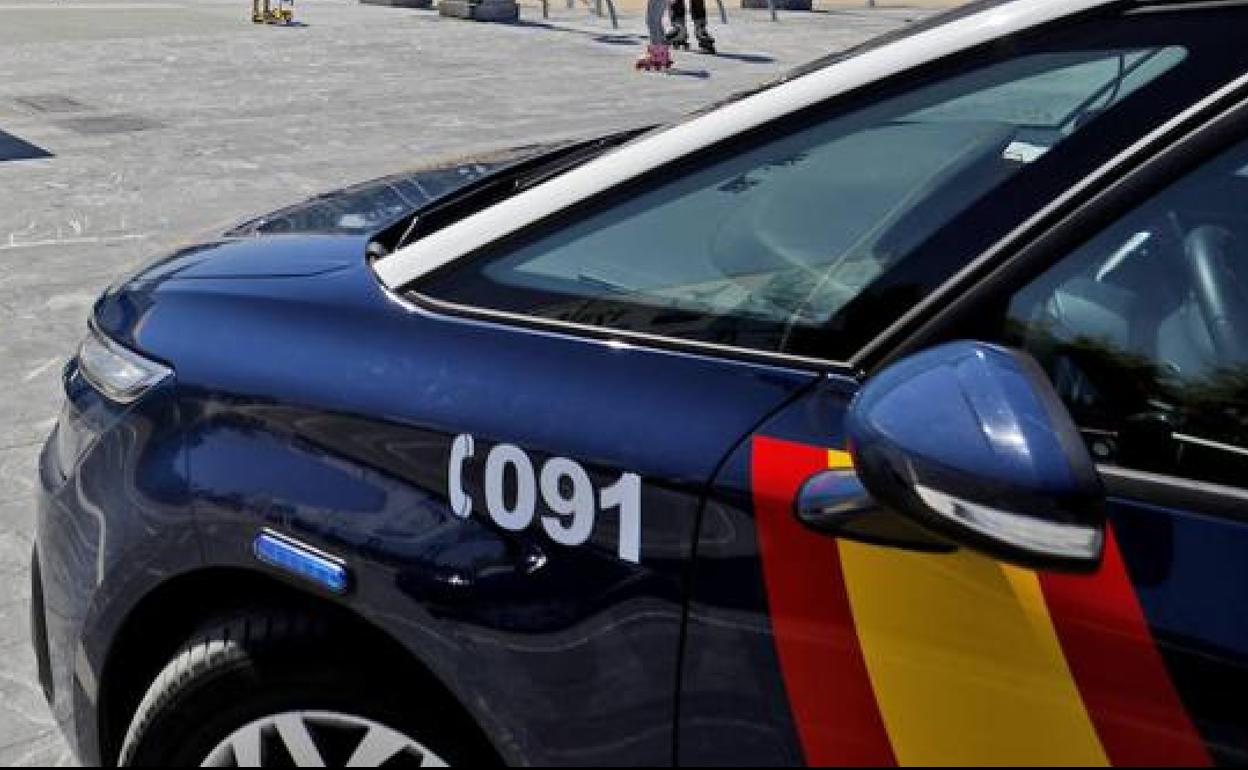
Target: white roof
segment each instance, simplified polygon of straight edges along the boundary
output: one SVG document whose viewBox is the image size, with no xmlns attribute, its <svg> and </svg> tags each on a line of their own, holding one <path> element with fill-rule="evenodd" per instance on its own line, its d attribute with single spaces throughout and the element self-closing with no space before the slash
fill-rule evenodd
<svg viewBox="0 0 1248 770">
<path fill-rule="evenodd" d="M 884 77 L 1059 18 L 1115 2 L 1111 0 L 1015 0 L 961 17 L 825 67 L 628 144 L 583 165 L 434 232 L 376 262 L 373 267 L 384 284 L 395 290 L 427 273 L 596 194 L 620 185 L 652 169 L 782 116 L 868 84 Z"/>
</svg>

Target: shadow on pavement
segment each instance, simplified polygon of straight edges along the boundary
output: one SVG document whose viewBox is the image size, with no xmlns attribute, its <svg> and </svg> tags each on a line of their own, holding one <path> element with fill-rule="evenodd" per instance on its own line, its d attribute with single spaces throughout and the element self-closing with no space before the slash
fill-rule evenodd
<svg viewBox="0 0 1248 770">
<path fill-rule="evenodd" d="M 730 60 L 753 64 L 768 64 L 777 61 L 772 57 L 761 54 L 741 53 L 725 52 L 721 51 L 715 54 L 710 54 L 717 58 Z"/>
<path fill-rule="evenodd" d="M 594 42 L 609 45 L 634 46 L 644 43 L 648 38 L 645 34 L 623 33 L 610 33 L 606 34 L 566 27 L 546 21 L 520 20 L 512 23 L 516 26 L 536 28 L 557 32 L 587 36 Z M 764 54 L 723 52 L 713 54 L 719 58 L 751 64 L 769 64 L 777 61 L 772 57 Z M 683 73 L 699 77 L 710 77 L 709 72 L 703 71 Z"/>
<path fill-rule="evenodd" d="M 610 35 L 599 35 L 592 38 L 594 42 L 596 42 L 613 45 L 625 45 L 632 46 L 645 41 L 648 37 L 638 34 L 612 34 Z"/>
<path fill-rule="evenodd" d="M 709 71 L 705 70 L 692 70 L 675 67 L 663 74 L 673 76 L 686 77 L 698 79 L 707 79 L 711 76 Z"/>
<path fill-rule="evenodd" d="M 51 158 L 53 154 L 37 146 L 4 132 L 0 130 L 0 162 Z"/>
</svg>

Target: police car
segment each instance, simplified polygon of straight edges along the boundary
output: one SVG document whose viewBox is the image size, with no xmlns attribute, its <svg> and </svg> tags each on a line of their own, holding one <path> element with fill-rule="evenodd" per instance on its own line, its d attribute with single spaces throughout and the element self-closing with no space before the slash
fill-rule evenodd
<svg viewBox="0 0 1248 770">
<path fill-rule="evenodd" d="M 1241 2 L 978 1 L 666 127 L 478 159 L 371 183 L 250 222 L 213 242 L 179 252 L 113 285 L 95 305 L 84 343 L 64 372 L 65 408 L 42 456 L 32 624 L 43 684 L 59 721 L 83 762 L 168 765 L 635 764 L 1199 764 L 1248 762 L 1248 201 L 1248 4 Z"/>
</svg>

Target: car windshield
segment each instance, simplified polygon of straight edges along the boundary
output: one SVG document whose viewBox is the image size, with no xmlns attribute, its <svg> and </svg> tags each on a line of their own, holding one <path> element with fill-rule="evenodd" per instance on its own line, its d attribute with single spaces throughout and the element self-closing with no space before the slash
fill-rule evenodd
<svg viewBox="0 0 1248 770">
<path fill-rule="evenodd" d="M 616 222 L 592 218 L 489 269 L 498 280 L 542 282 L 568 280 L 627 294 L 661 298 L 691 310 L 709 309 L 793 324 L 822 325 L 894 261 L 905 256 L 968 199 L 977 198 L 1026 165 L 1039 159 L 1093 115 L 1181 61 L 1186 53 L 1179 47 L 1036 55 L 973 74 L 862 113 L 830 136 L 826 125 L 792 136 L 732 165 L 710 169 L 681 183 L 682 193 L 658 205 L 672 190 L 657 191 L 615 211 Z"/>
<path fill-rule="evenodd" d="M 1014 58 L 946 79 L 777 139 L 625 199 L 493 259 L 477 268 L 434 279 L 428 286 L 430 294 L 567 321 L 729 341 L 750 346 L 784 349 L 793 330 L 824 325 L 861 291 L 969 205 L 1040 159 L 1100 114 L 1184 61 L 1188 50 L 1178 45 L 1045 52 Z"/>
</svg>

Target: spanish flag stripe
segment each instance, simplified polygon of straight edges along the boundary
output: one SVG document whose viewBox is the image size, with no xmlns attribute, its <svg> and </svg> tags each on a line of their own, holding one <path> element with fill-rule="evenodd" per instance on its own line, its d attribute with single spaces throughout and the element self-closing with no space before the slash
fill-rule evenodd
<svg viewBox="0 0 1248 770">
<path fill-rule="evenodd" d="M 1012 569 L 967 550 L 945 555 L 923 554 L 840 540 L 839 548 L 857 631 L 879 706 L 900 765 L 1106 765 L 1106 757 L 1065 662 L 1032 572 Z"/>
<path fill-rule="evenodd" d="M 1175 689 L 1149 629 L 1112 530 L 1107 539 L 1103 565 L 1096 574 L 1085 576 L 1044 573 L 1040 580 L 1062 647 L 1101 739 L 1113 764 L 1128 766 L 1204 766 L 1212 761 Z"/>
<path fill-rule="evenodd" d="M 895 764 L 895 759 L 879 714 L 853 626 L 838 557 L 836 541 L 805 529 L 795 518 L 792 507 L 801 483 L 828 465 L 827 450 L 761 437 L 752 443 L 751 466 L 756 527 L 774 638 L 793 717 L 807 764 L 851 766 Z"/>
<path fill-rule="evenodd" d="M 952 555 L 922 554 L 829 538 L 807 530 L 796 521 L 791 507 L 802 482 L 825 467 L 853 467 L 848 453 L 758 437 L 751 453 L 757 530 L 778 655 L 806 760 L 811 764 L 1044 765 L 1208 765 L 1211 758 L 1176 691 L 1150 630 L 1111 530 L 1101 570 L 1087 577 L 1009 567 L 964 549 Z"/>
</svg>

